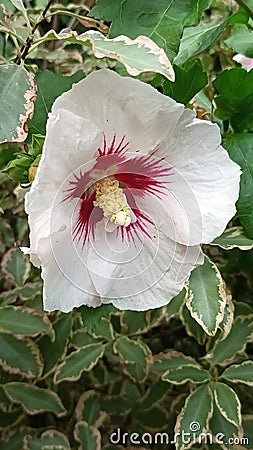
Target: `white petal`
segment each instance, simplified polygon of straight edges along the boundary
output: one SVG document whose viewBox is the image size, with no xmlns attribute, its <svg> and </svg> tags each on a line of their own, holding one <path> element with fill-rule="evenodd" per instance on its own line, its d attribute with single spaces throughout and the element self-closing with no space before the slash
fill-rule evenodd
<svg viewBox="0 0 253 450">
<path fill-rule="evenodd" d="M 183 288 L 185 283 L 183 280 L 187 281 L 191 271 L 198 265 L 203 264 L 204 258 L 198 246 L 189 247 L 181 246 L 177 244 L 175 256 L 175 260 L 170 270 L 168 270 L 160 280 L 149 288 L 130 297 L 124 298 L 106 298 L 102 297 L 102 303 L 112 303 L 117 308 L 123 310 L 128 310 L 143 311 L 160 307 L 168 304 L 172 298 L 178 294 Z M 180 282 L 173 278 L 174 274 L 177 277 L 179 266 L 181 270 L 180 277 Z"/>
<path fill-rule="evenodd" d="M 200 246 L 189 247 L 183 246 L 172 241 L 161 230 L 157 230 L 157 239 L 144 237 L 142 242 L 136 240 L 134 245 L 121 240 L 121 236 L 115 231 L 111 233 L 105 233 L 105 224 L 101 221 L 98 226 L 100 230 L 96 230 L 96 239 L 89 250 L 87 262 L 89 274 L 96 290 L 104 303 L 112 302 L 117 308 L 124 309 L 142 310 L 156 308 L 165 304 L 182 289 L 185 281 L 195 266 L 203 263 Z"/>
<path fill-rule="evenodd" d="M 220 145 L 221 138 L 218 126 L 207 121 L 202 121 L 194 118 L 194 114 L 186 111 L 179 120 L 174 133 L 170 140 L 169 147 L 161 146 L 161 150 L 157 152 L 157 156 L 166 157 L 166 161 L 175 168 L 176 177 L 171 177 L 170 188 L 185 212 L 185 216 L 189 219 L 189 233 L 183 234 L 179 239 L 182 244 L 191 245 L 202 243 L 208 243 L 223 232 L 227 224 L 236 212 L 235 203 L 239 196 L 240 167 L 229 158 L 228 154 Z M 175 213 L 174 219 L 179 230 L 182 216 L 184 215 Z M 168 205 L 171 203 L 167 197 Z"/>
<path fill-rule="evenodd" d="M 91 74 L 57 99 L 53 106 L 52 113 L 56 114 L 60 108 L 71 111 L 75 114 L 84 117 L 95 124 L 100 130 L 105 132 L 109 144 L 115 133 L 119 139 L 125 135 L 129 145 L 130 151 L 139 151 L 146 153 L 155 149 L 163 139 L 168 139 L 170 134 L 183 111 L 184 107 L 168 97 L 164 96 L 150 86 L 142 82 L 126 77 L 121 77 L 114 72 L 109 70 L 100 70 Z"/>
<path fill-rule="evenodd" d="M 76 116 L 72 113 L 61 109 L 56 116 L 51 115 L 47 124 L 47 135 L 43 149 L 42 156 L 36 176 L 30 191 L 26 194 L 25 203 L 25 210 L 29 216 L 30 236 L 30 244 L 31 252 L 36 253 L 39 240 L 50 235 L 66 225 L 66 219 L 69 215 L 69 205 L 62 200 L 66 195 L 66 189 L 69 188 L 68 179 L 73 179 L 73 172 L 79 174 L 81 170 L 84 172 L 90 169 L 95 163 L 94 156 L 103 139 L 102 135 L 95 126 L 85 119 Z"/>
<path fill-rule="evenodd" d="M 80 258 L 80 253 L 73 242 L 70 231 L 66 229 L 63 232 L 55 233 L 50 237 L 41 239 L 38 246 L 38 253 L 42 266 L 42 277 L 44 281 L 43 299 L 44 303 L 44 307 L 46 311 L 60 310 L 63 312 L 70 312 L 74 307 L 78 307 L 82 305 L 95 306 L 99 306 L 101 302 L 95 291 L 87 270 L 85 259 Z"/>
</svg>

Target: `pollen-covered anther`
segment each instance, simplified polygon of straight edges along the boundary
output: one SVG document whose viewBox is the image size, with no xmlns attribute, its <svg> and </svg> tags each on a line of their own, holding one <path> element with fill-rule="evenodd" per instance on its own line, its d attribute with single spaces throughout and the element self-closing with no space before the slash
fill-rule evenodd
<svg viewBox="0 0 253 450">
<path fill-rule="evenodd" d="M 128 205 L 126 197 L 122 190 L 119 186 L 119 182 L 109 177 L 99 180 L 95 185 L 96 195 L 96 201 L 94 201 L 94 205 L 102 209 L 104 217 L 110 217 L 110 222 L 112 222 L 116 225 L 125 227 L 129 226 L 132 220 L 131 217 L 131 210 Z"/>
</svg>

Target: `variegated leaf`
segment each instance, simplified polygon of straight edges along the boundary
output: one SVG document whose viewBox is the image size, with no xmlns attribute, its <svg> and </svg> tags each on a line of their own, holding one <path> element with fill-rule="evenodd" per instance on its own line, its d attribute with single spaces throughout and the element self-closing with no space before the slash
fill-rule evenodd
<svg viewBox="0 0 253 450">
<path fill-rule="evenodd" d="M 99 430 L 96 428 L 88 425 L 88 423 L 84 421 L 83 421 L 76 423 L 74 430 L 74 435 L 75 439 L 80 445 L 78 446 L 78 450 L 100 450 L 101 448 L 101 436 Z"/>
<path fill-rule="evenodd" d="M 14 141 L 21 142 L 25 140 L 27 136 L 28 129 L 26 121 L 33 116 L 34 102 L 36 98 L 36 86 L 33 75 L 20 65 L 12 64 L 0 66 L 0 115 L 1 119 L 0 126 L 0 143 L 8 141 Z"/>
<path fill-rule="evenodd" d="M 43 368 L 40 354 L 38 348 L 34 342 L 28 338 L 24 339 L 25 338 L 19 339 L 12 334 L 4 333 L 0 333 L 0 364 L 4 370 L 12 374 L 20 374 L 24 377 L 30 379 L 37 377 L 41 374 Z"/>
<path fill-rule="evenodd" d="M 187 447 L 182 437 L 183 435 L 182 430 L 184 433 L 188 433 L 187 438 L 189 442 L 193 443 L 193 438 L 195 439 L 203 432 L 208 429 L 209 421 L 212 415 L 213 408 L 212 403 L 212 397 L 210 389 L 207 383 L 204 385 L 199 387 L 190 394 L 187 398 L 184 406 L 180 414 L 178 415 L 174 431 L 175 433 L 179 433 L 176 442 L 176 450 L 184 450 L 185 448 L 189 448 L 189 443 Z"/>
<path fill-rule="evenodd" d="M 234 383 L 242 383 L 251 386 L 253 386 L 253 361 L 248 360 L 236 365 L 231 365 L 230 367 L 226 368 L 224 372 L 222 373 L 221 377 Z"/>
<path fill-rule="evenodd" d="M 162 376 L 162 380 L 169 382 L 176 385 L 183 384 L 189 381 L 196 384 L 205 382 L 209 380 L 210 376 L 209 372 L 200 366 L 192 365 L 188 364 L 188 365 L 176 367 L 177 368 L 167 370 Z"/>
<path fill-rule="evenodd" d="M 202 327 L 207 334 L 211 336 L 215 335 L 219 325 L 223 318 L 226 301 L 226 296 L 225 285 L 218 269 L 215 265 L 209 258 L 206 257 L 203 265 L 197 267 L 192 273 L 190 277 L 188 289 L 188 296 L 186 300 L 186 304 L 192 316 Z"/>
<path fill-rule="evenodd" d="M 247 316 L 238 316 L 234 321 L 229 333 L 225 339 L 221 340 L 217 340 L 212 351 L 207 354 L 206 359 L 212 359 L 213 364 L 226 365 L 231 362 L 236 358 L 237 354 L 242 354 L 248 342 L 250 342 L 253 338 L 253 324 L 252 315 Z"/>
<path fill-rule="evenodd" d="M 53 391 L 49 389 L 39 387 L 22 382 L 12 382 L 10 383 L 6 383 L 3 387 L 5 392 L 10 399 L 15 402 L 21 404 L 25 411 L 32 415 L 42 413 L 48 411 L 54 413 L 59 417 L 66 414 L 66 410 L 63 405 L 58 395 Z"/>
<path fill-rule="evenodd" d="M 217 406 L 221 414 L 224 416 L 226 420 L 230 422 L 237 427 L 241 426 L 241 407 L 240 402 L 234 390 L 225 384 L 220 382 L 216 382 L 213 389 L 214 391 L 214 398 Z"/>
<path fill-rule="evenodd" d="M 100 58 L 106 57 L 114 59 L 124 64 L 129 74 L 133 76 L 136 76 L 144 72 L 151 72 L 160 73 L 170 80 L 174 82 L 174 72 L 170 62 L 163 49 L 159 47 L 149 38 L 145 36 L 139 36 L 133 40 L 125 36 L 118 36 L 113 39 L 107 39 L 104 35 L 97 31 L 88 31 L 79 35 L 76 32 L 69 29 L 64 29 L 58 35 L 53 29 L 40 38 L 31 46 L 31 52 L 38 45 L 47 41 L 55 40 L 59 40 L 75 44 L 85 45 L 91 46 L 95 57 Z"/>
<path fill-rule="evenodd" d="M 244 233 L 242 227 L 238 226 L 236 227 L 232 227 L 225 230 L 223 234 L 214 240 L 211 244 L 212 245 L 217 245 L 222 248 L 226 250 L 229 250 L 234 248 L 238 248 L 241 250 L 249 250 L 253 248 L 253 239 L 248 238 Z"/>
<path fill-rule="evenodd" d="M 59 365 L 54 377 L 55 383 L 58 383 L 64 380 L 74 381 L 79 379 L 84 371 L 87 372 L 91 370 L 97 363 L 99 359 L 104 355 L 105 346 L 100 343 L 96 343 L 94 344 L 90 344 L 85 347 L 73 352 L 68 355 L 63 363 Z"/>
</svg>

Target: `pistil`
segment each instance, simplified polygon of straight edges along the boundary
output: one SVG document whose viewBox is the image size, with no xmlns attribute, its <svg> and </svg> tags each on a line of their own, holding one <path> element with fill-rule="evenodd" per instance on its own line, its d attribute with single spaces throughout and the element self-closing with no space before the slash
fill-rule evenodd
<svg viewBox="0 0 253 450">
<path fill-rule="evenodd" d="M 95 184 L 96 198 L 94 205 L 102 209 L 104 217 L 109 217 L 110 222 L 111 222 L 118 226 L 122 226 L 126 227 L 129 226 L 132 220 L 131 217 L 131 210 L 128 205 L 126 197 L 119 185 L 118 181 L 110 177 L 106 177 Z"/>
</svg>

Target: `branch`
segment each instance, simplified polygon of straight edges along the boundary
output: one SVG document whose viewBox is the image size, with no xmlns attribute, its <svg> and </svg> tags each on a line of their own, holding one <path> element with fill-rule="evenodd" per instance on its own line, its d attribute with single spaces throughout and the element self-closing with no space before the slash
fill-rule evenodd
<svg viewBox="0 0 253 450">
<path fill-rule="evenodd" d="M 48 3 L 42 13 L 39 17 L 37 22 L 34 25 L 32 29 L 31 35 L 27 37 L 26 44 L 21 48 L 20 52 L 20 56 L 18 55 L 15 60 L 15 63 L 20 64 L 21 62 L 21 60 L 25 60 L 26 57 L 33 42 L 34 38 L 34 34 L 37 29 L 41 23 L 42 22 L 45 20 L 46 13 L 47 13 L 54 0 L 49 0 Z"/>
</svg>

